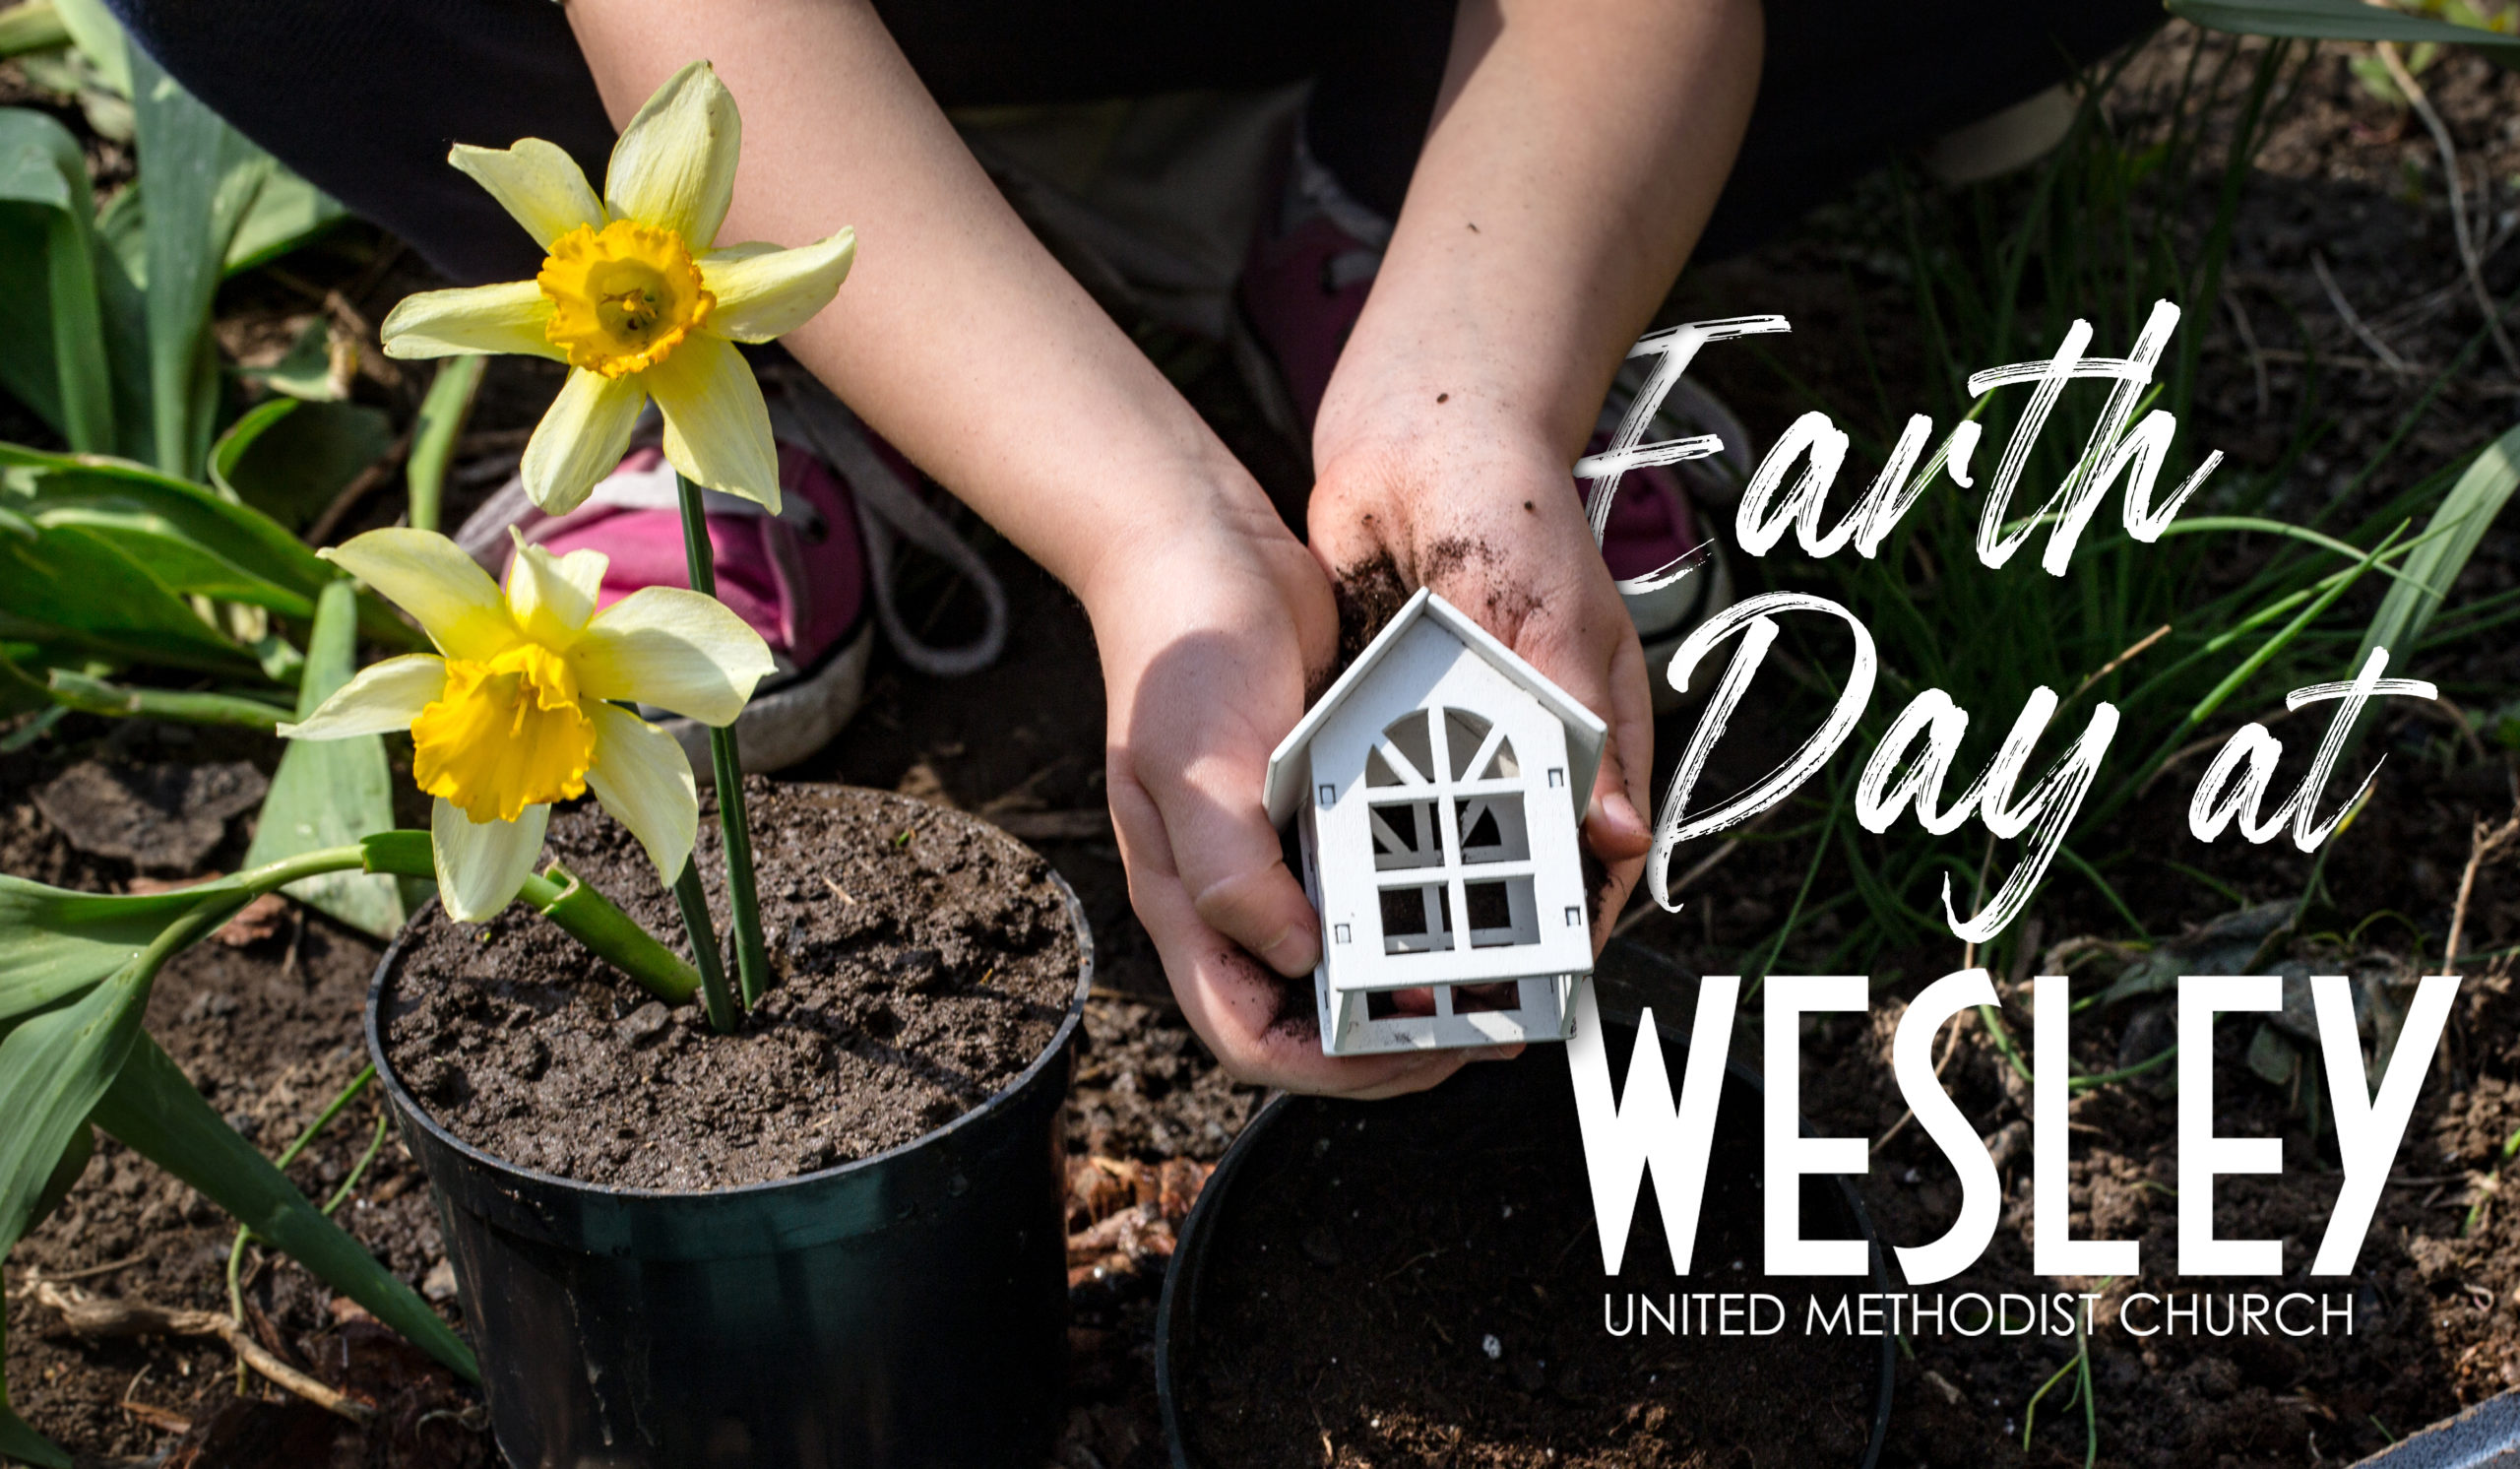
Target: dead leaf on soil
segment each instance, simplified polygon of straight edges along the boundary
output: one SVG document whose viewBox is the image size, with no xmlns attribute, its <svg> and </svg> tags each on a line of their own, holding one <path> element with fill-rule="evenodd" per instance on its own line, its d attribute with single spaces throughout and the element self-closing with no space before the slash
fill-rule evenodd
<svg viewBox="0 0 2520 1469">
<path fill-rule="evenodd" d="M 193 872 L 224 839 L 228 819 L 256 807 L 268 791 L 268 778 L 252 764 L 240 761 L 194 765 L 166 762 L 130 766 L 88 759 L 73 765 L 32 795 L 35 806 L 74 847 L 94 855 L 128 860 L 144 869 L 165 872 Z"/>
<path fill-rule="evenodd" d="M 1096 1156 L 1071 1160 L 1069 1172 L 1069 1215 L 1072 1231 L 1067 1242 L 1070 1288 L 1101 1278 L 1134 1272 L 1148 1262 L 1168 1259 L 1175 1245 L 1175 1226 L 1185 1217 L 1214 1166 L 1187 1159 L 1170 1159 L 1160 1165 Z"/>
</svg>

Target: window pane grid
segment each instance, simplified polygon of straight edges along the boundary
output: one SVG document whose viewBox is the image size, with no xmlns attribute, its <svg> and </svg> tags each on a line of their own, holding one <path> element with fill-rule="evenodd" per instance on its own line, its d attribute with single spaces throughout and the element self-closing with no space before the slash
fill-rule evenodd
<svg viewBox="0 0 2520 1469">
<path fill-rule="evenodd" d="M 1522 826 L 1528 791 L 1504 728 L 1469 711 L 1448 709 L 1419 709 L 1387 727 L 1370 751 L 1365 810 L 1386 954 L 1455 952 L 1539 941 L 1533 887 L 1538 873 Z M 1465 849 L 1465 819 L 1481 830 L 1478 857 Z"/>
</svg>

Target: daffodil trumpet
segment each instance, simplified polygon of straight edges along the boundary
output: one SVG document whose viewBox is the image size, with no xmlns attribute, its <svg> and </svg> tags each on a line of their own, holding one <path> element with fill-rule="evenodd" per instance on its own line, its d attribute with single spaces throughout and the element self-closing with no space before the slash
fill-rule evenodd
<svg viewBox="0 0 2520 1469">
<path fill-rule="evenodd" d="M 451 540 L 431 532 L 388 528 L 319 552 L 413 616 L 438 651 L 390 659 L 365 669 L 303 721 L 279 729 L 285 737 L 326 739 L 408 730 L 413 741 L 413 778 L 435 799 L 431 824 L 432 868 L 444 908 L 458 922 L 485 921 L 519 895 L 539 857 L 551 803 L 591 793 L 639 841 L 666 887 L 697 888 L 690 867 L 698 821 L 696 783 L 679 743 L 634 710 L 658 707 L 717 728 L 731 724 L 774 662 L 761 636 L 713 597 L 678 588 L 648 587 L 598 609 L 607 557 L 589 549 L 558 556 L 518 537 L 504 589 Z M 733 1021 L 705 916 L 692 934 L 713 1024 Z"/>
</svg>

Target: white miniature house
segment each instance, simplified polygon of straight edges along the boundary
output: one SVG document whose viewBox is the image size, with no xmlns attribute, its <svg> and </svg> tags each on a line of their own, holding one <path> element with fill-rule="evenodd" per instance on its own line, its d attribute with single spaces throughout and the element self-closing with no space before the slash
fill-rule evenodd
<svg viewBox="0 0 2520 1469">
<path fill-rule="evenodd" d="M 1324 1053 L 1347 1054 L 1565 1039 L 1576 989 L 1592 970 L 1589 907 L 1579 851 L 1579 823 L 1602 757 L 1606 726 L 1454 607 L 1421 588 L 1289 734 L 1269 759 L 1264 799 L 1275 824 L 1297 823 L 1306 890 L 1320 916 L 1324 947 L 1314 980 Z"/>
</svg>

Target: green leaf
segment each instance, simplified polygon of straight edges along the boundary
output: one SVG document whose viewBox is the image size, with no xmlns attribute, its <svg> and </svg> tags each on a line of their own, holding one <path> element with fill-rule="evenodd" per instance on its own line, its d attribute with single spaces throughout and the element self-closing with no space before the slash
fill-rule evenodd
<svg viewBox="0 0 2520 1469">
<path fill-rule="evenodd" d="M 47 208 L 0 201 L 0 387 L 55 431 L 60 431 L 62 416 L 49 307 Z"/>
<path fill-rule="evenodd" d="M 145 179 L 135 177 L 97 210 L 95 225 L 101 246 L 121 265 L 124 277 L 136 288 L 146 287 Z"/>
<path fill-rule="evenodd" d="M 0 442 L 0 466 L 18 466 L 43 473 L 12 478 L 24 486 L 24 500 L 0 492 L 0 506 L 14 506 L 43 524 L 79 524 L 110 537 L 183 591 L 265 607 L 287 617 L 312 617 L 314 598 L 339 574 L 281 525 L 250 507 L 223 499 L 212 489 L 127 462 L 52 455 Z M 427 648 L 426 640 L 377 598 L 361 596 L 360 628 L 363 637 L 405 651 Z M 135 550 L 143 535 L 180 542 L 224 566 L 225 583 L 215 580 L 213 567 L 197 563 L 179 578 L 171 564 L 162 571 L 152 557 L 175 552 Z"/>
<path fill-rule="evenodd" d="M 70 712 L 66 708 L 56 705 L 41 711 L 5 735 L 0 735 L 0 754 L 18 753 L 47 735 L 55 725 Z"/>
<path fill-rule="evenodd" d="M 249 896 L 234 876 L 169 892 L 142 895 L 92 894 L 56 888 L 0 873 L 0 950 L 9 960 L 0 971 L 0 1025 L 89 990 L 133 961 L 174 922 L 208 907 L 241 908 Z"/>
<path fill-rule="evenodd" d="M 214 449 L 209 465 L 214 483 L 294 531 L 313 521 L 350 481 L 393 449 L 394 435 L 390 419 L 380 409 L 346 403 L 306 403 L 284 398 L 265 403 L 237 422 Z"/>
<path fill-rule="evenodd" d="M 2206 29 L 2257 35 L 2346 40 L 2424 42 L 2468 45 L 2505 68 L 2520 68 L 2520 37 L 2454 25 L 2353 0 L 2166 0 L 2169 12 Z"/>
<path fill-rule="evenodd" d="M 60 1206 L 92 1161 L 95 1148 L 95 1136 L 93 1127 L 83 1125 L 74 1129 L 71 1140 L 38 1194 L 32 1212 L 29 1228 L 37 1227 Z"/>
<path fill-rule="evenodd" d="M 2275 1086 L 2290 1085 L 2300 1061 L 2299 1052 L 2269 1026 L 2261 1024 L 2254 1033 L 2244 1055 L 2245 1062 L 2260 1078 Z"/>
<path fill-rule="evenodd" d="M 232 276 L 279 258 L 313 240 L 348 216 L 345 207 L 304 179 L 276 162 L 228 245 L 223 264 L 224 275 Z"/>
<path fill-rule="evenodd" d="M 0 464 L 39 472 L 8 477 L 20 497 L 0 497 L 0 502 L 45 524 L 79 524 L 100 532 L 127 530 L 186 541 L 234 569 L 234 575 L 275 585 L 299 595 L 302 616 L 311 615 L 313 598 L 339 574 L 278 522 L 193 481 L 125 461 L 56 455 L 0 442 Z"/>
<path fill-rule="evenodd" d="M 32 1220 L 37 1205 L 74 1140 L 133 1050 L 155 964 L 138 959 L 74 1002 L 19 1021 L 0 1042 L 0 1114 L 10 1124 L 0 1131 L 0 1253 L 12 1248 Z M 0 1382 L 0 1449 L 35 1463 L 69 1465 L 69 1458 L 27 1427 L 7 1404 L 5 1384 Z"/>
<path fill-rule="evenodd" d="M 251 678 L 258 667 L 242 650 L 205 623 L 192 607 L 106 537 L 79 525 L 42 526 L 0 509 L 0 634 L 35 641 L 68 643 L 128 663 L 148 663 Z"/>
<path fill-rule="evenodd" d="M 345 739 L 289 741 L 273 780 L 244 865 L 251 867 L 323 849 L 346 846 L 394 827 L 391 773 L 381 736 L 367 735 Z M 319 603 L 301 682 L 297 718 L 304 719 L 356 673 L 355 598 L 350 582 L 341 581 L 326 589 Z M 391 877 L 338 872 L 301 880 L 284 891 L 324 913 L 381 938 L 391 938 L 407 917 L 400 890 Z"/>
<path fill-rule="evenodd" d="M 221 1206 L 254 1234 L 287 1252 L 310 1271 L 466 1378 L 477 1380 L 478 1369 L 472 1352 L 420 1298 L 310 1202 L 271 1162 L 227 1125 L 155 1041 L 143 1036 L 94 1113 L 94 1123 Z"/>
<path fill-rule="evenodd" d="M 111 449 L 116 439 L 111 376 L 95 273 L 93 205 L 89 176 L 80 147 L 65 128 L 45 114 L 23 108 L 0 108 L 0 200 L 37 208 L 44 225 L 42 313 L 51 350 L 53 422 L 75 448 L 92 452 Z M 20 308 L 31 317 L 37 308 L 30 302 Z"/>
<path fill-rule="evenodd" d="M 2351 667 L 2358 670 L 2374 647 L 2389 648 L 2397 670 L 2402 671 L 2430 619 L 2436 614 L 2488 529 L 2520 485 L 2520 426 L 2516 426 L 2483 451 L 2449 490 L 2426 527 L 2425 540 L 2408 554 L 2396 579 L 2368 626 Z"/>
<path fill-rule="evenodd" d="M 25 0 L 0 11 L 0 58 L 66 44 L 70 39 L 70 33 L 52 0 Z"/>
<path fill-rule="evenodd" d="M 334 379 L 330 322 L 321 315 L 310 316 L 282 358 L 264 367 L 238 367 L 237 376 L 243 381 L 286 397 L 314 401 L 335 401 L 344 396 L 343 385 Z M 219 451 L 215 445 L 212 462 L 217 463 Z"/>
<path fill-rule="evenodd" d="M 82 478 L 54 479 L 30 477 L 23 480 L 36 491 L 21 496 L 0 488 L 0 504 L 44 527 L 80 526 L 104 540 L 145 567 L 160 585 L 180 596 L 197 596 L 251 606 L 302 620 L 313 615 L 312 592 L 245 568 L 214 546 L 187 533 L 186 522 L 208 521 L 213 532 L 223 530 L 216 513 L 200 514 L 181 499 L 201 494 L 195 486 L 183 486 L 169 497 L 174 503 L 149 507 L 108 480 L 102 485 Z M 300 558 L 324 571 L 323 563 L 306 554 L 275 569 L 294 584 Z M 237 551 L 247 560 L 259 560 L 249 548 Z"/>
<path fill-rule="evenodd" d="M 94 63 L 106 85 L 127 97 L 132 93 L 128 43 L 119 25 L 101 0 L 53 0 L 59 18 L 76 46 Z"/>
<path fill-rule="evenodd" d="M 154 433 L 154 404 L 151 396 L 147 299 L 143 287 L 146 247 L 139 198 L 143 187 L 137 178 L 97 212 L 96 275 L 112 370 L 117 432 L 114 454 L 137 464 L 150 456 Z"/>
<path fill-rule="evenodd" d="M 146 311 L 150 390 L 155 412 L 151 455 L 158 469 L 187 478 L 203 466 L 210 446 L 217 386 L 216 355 L 210 332 L 212 302 L 230 246 L 275 164 L 165 73 L 143 49 L 129 47 L 140 167 L 150 183 L 143 224 L 147 258 Z"/>
<path fill-rule="evenodd" d="M 19 662 L 20 657 L 34 657 L 39 651 L 12 646 L 0 647 L 0 718 L 6 718 L 43 708 L 54 702 L 41 672 L 30 671 Z"/>
</svg>

